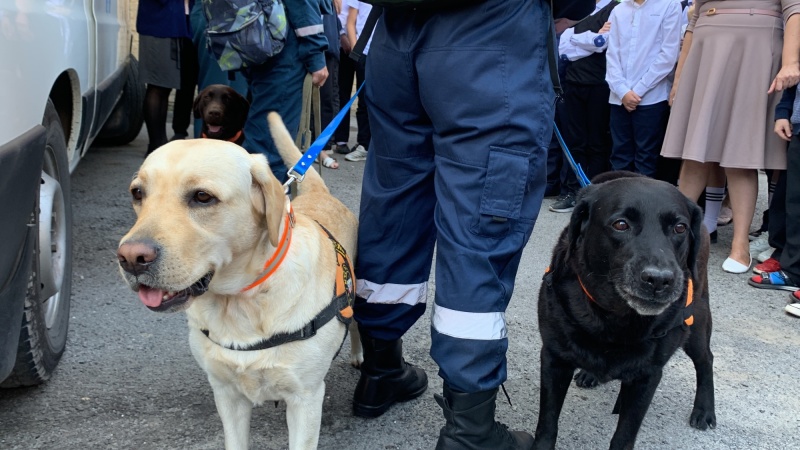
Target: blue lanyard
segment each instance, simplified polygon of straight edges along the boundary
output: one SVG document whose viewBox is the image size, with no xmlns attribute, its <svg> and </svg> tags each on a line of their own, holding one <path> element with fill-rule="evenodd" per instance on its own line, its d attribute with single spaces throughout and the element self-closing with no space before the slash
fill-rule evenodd
<svg viewBox="0 0 800 450">
<path fill-rule="evenodd" d="M 352 104 L 364 86 L 363 82 L 354 95 L 339 112 L 313 143 L 300 160 L 287 172 L 288 180 L 284 185 L 287 186 L 296 180 L 302 182 L 307 171 L 311 167 L 321 151 L 330 139 L 336 129 L 343 119 L 345 115 L 350 113 L 350 109 Z"/>
</svg>

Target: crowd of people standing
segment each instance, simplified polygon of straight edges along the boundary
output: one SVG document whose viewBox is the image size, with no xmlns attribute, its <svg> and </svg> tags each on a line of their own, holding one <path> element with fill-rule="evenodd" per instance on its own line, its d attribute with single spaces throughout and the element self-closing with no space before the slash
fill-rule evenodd
<svg viewBox="0 0 800 450">
<path fill-rule="evenodd" d="M 714 243 L 723 201 L 730 205 L 734 230 L 729 256 L 721 266 L 728 273 L 757 272 L 748 284 L 760 288 L 793 291 L 791 302 L 785 311 L 797 315 L 800 304 L 797 292 L 800 275 L 798 260 L 800 233 L 791 229 L 799 217 L 794 213 L 798 200 L 792 178 L 799 175 L 786 165 L 793 157 L 793 148 L 786 145 L 799 130 L 791 122 L 794 88 L 800 78 L 800 5 L 796 1 L 758 0 L 679 1 L 675 0 L 599 0 L 592 15 L 568 27 L 560 34 L 559 53 L 565 80 L 564 100 L 557 108 L 566 144 L 589 177 L 607 170 L 629 170 L 673 183 L 688 197 L 704 205 L 704 223 Z M 559 145 L 552 143 L 547 194 L 560 196 L 549 208 L 555 212 L 571 212 L 578 184 L 573 174 L 559 166 Z M 764 247 L 749 242 L 755 233 L 750 232 L 756 206 L 759 170 L 765 170 L 771 183 L 769 208 L 763 228 L 768 230 L 759 241 L 770 243 Z M 766 249 L 759 261 L 753 268 L 753 260 Z M 778 104 L 784 90 L 783 110 Z"/>
</svg>

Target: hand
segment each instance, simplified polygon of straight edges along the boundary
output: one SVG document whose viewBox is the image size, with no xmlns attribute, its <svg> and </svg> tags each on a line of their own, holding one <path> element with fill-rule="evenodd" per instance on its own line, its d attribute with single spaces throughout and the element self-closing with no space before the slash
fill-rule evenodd
<svg viewBox="0 0 800 450">
<path fill-rule="evenodd" d="M 800 63 L 791 63 L 782 66 L 778 74 L 772 82 L 767 94 L 771 94 L 776 91 L 780 91 L 796 85 L 800 82 Z"/>
<path fill-rule="evenodd" d="M 605 22 L 601 29 L 598 32 L 598 34 L 604 34 L 609 32 L 611 27 L 611 22 L 607 22 L 609 21 Z"/>
<path fill-rule="evenodd" d="M 329 74 L 328 73 L 327 67 L 323 67 L 323 68 L 317 71 L 312 73 L 312 85 L 319 87 L 323 86 Z"/>
<path fill-rule="evenodd" d="M 568 28 L 574 26 L 577 22 L 577 21 L 565 18 L 559 18 L 554 20 L 556 34 L 559 35 Z"/>
<path fill-rule="evenodd" d="M 630 112 L 636 109 L 636 108 L 641 101 L 641 97 L 637 95 L 634 91 L 630 90 L 622 97 L 621 101 L 624 107 Z"/>
<path fill-rule="evenodd" d="M 333 4 L 335 12 L 337 15 L 341 13 L 342 1 L 343 0 L 333 0 Z"/>
<path fill-rule="evenodd" d="M 678 79 L 674 79 L 672 87 L 668 98 L 668 103 L 670 107 L 672 106 L 675 99 L 678 87 Z"/>
<path fill-rule="evenodd" d="M 342 34 L 341 36 L 340 34 L 340 46 L 343 51 L 347 54 L 351 53 L 352 48 L 350 44 L 350 42 L 346 34 Z"/>
<path fill-rule="evenodd" d="M 779 119 L 775 121 L 774 132 L 782 139 L 786 141 L 791 141 L 792 133 L 792 127 L 790 121 L 786 119 Z"/>
</svg>

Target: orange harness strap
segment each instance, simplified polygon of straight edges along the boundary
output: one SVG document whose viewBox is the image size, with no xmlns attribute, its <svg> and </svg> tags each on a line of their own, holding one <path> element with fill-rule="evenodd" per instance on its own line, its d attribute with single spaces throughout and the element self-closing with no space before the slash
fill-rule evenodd
<svg viewBox="0 0 800 450">
<path fill-rule="evenodd" d="M 266 262 L 261 273 L 254 282 L 242 289 L 242 293 L 261 284 L 274 274 L 285 258 L 291 243 L 292 231 L 294 224 L 294 217 L 292 208 L 287 197 L 287 214 L 284 223 L 284 229 L 277 248 L 270 258 Z"/>
</svg>

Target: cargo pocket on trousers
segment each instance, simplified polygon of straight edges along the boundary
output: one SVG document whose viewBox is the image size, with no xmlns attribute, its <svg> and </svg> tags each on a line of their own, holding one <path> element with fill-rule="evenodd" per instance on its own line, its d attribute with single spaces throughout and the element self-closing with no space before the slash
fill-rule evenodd
<svg viewBox="0 0 800 450">
<path fill-rule="evenodd" d="M 504 237 L 511 230 L 514 221 L 520 218 L 522 203 L 528 177 L 530 153 L 526 152 L 491 146 L 490 148 L 486 176 L 480 202 L 479 214 L 472 224 L 471 231 L 477 235 L 496 238 Z"/>
</svg>

